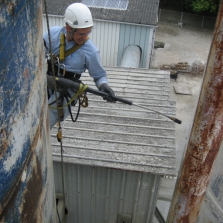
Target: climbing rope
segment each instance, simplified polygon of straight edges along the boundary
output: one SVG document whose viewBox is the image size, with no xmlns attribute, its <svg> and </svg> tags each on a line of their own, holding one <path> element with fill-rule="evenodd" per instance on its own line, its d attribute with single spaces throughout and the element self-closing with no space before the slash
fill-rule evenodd
<svg viewBox="0 0 223 223">
<path fill-rule="evenodd" d="M 63 153 L 62 136 L 62 131 L 60 119 L 60 112 L 58 98 L 56 93 L 55 95 L 56 99 L 57 107 L 56 106 L 58 117 L 58 129 L 57 138 L 60 143 L 61 153 L 61 168 L 62 180 L 62 184 L 63 202 L 63 209 L 66 215 L 66 206 L 65 197 L 64 180 L 64 170 L 63 157 Z M 55 75 L 54 63 L 52 53 L 51 36 L 50 37 L 49 21 L 48 14 L 46 0 L 44 0 L 45 11 L 46 17 L 47 27 L 49 42 L 49 50 L 50 54 L 51 64 L 52 73 L 54 77 L 54 86 L 55 92 L 57 92 L 57 88 L 56 84 Z M 59 220 L 61 223 L 59 215 L 59 213 L 58 216 Z"/>
</svg>

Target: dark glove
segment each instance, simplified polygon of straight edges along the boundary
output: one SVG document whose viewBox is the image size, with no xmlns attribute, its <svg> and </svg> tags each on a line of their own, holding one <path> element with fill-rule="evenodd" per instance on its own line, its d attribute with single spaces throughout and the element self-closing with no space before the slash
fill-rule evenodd
<svg viewBox="0 0 223 223">
<path fill-rule="evenodd" d="M 117 101 L 113 100 L 113 98 L 115 95 L 113 91 L 108 85 L 109 84 L 104 83 L 100 85 L 99 90 L 108 94 L 107 96 L 103 96 L 103 99 L 107 101 L 107 102 L 111 102 L 115 103 Z"/>
</svg>

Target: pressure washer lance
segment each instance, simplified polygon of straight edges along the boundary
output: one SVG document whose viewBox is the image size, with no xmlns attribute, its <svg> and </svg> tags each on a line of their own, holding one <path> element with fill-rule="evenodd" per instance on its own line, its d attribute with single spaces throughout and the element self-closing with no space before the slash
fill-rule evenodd
<svg viewBox="0 0 223 223">
<path fill-rule="evenodd" d="M 175 122 L 179 124 L 181 124 L 181 120 L 178 119 L 174 117 L 169 116 L 152 109 L 136 104 L 131 101 L 127 100 L 117 96 L 113 96 L 112 98 L 116 101 L 122 102 L 122 103 L 135 106 L 148 110 L 155 112 L 170 119 Z M 70 80 L 63 78 L 55 77 L 55 78 L 56 83 L 61 86 L 64 87 L 73 89 L 77 91 L 78 91 L 80 87 L 80 83 L 74 82 Z M 87 92 L 100 96 L 105 97 L 103 96 L 108 96 L 108 94 L 104 92 L 97 90 L 94 89 L 87 86 L 87 88 L 83 91 Z M 49 84 L 53 82 L 54 81 L 53 79 L 54 77 L 52 76 L 47 75 L 47 81 Z"/>
</svg>

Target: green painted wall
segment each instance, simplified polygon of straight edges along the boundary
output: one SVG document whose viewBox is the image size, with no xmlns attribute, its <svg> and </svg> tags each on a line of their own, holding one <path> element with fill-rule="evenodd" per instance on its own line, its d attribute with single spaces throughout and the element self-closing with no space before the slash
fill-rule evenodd
<svg viewBox="0 0 223 223">
<path fill-rule="evenodd" d="M 118 51 L 117 64 L 120 67 L 124 51 L 125 48 L 130 45 L 136 45 L 140 47 L 142 51 L 141 59 L 139 68 L 146 68 L 147 60 L 149 60 L 150 56 L 149 54 L 148 56 L 148 50 L 149 44 L 153 41 L 149 38 L 151 38 L 151 32 L 153 32 L 153 28 L 152 27 L 148 27 L 136 25 L 125 24 L 121 24 L 120 26 L 119 39 Z"/>
</svg>

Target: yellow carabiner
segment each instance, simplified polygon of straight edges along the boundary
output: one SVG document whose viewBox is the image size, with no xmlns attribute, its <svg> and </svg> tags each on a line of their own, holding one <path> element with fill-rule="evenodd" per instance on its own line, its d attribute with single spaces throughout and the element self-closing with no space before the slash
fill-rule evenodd
<svg viewBox="0 0 223 223">
<path fill-rule="evenodd" d="M 58 129 L 57 138 L 58 142 L 62 142 L 62 129 L 60 128 Z"/>
</svg>

